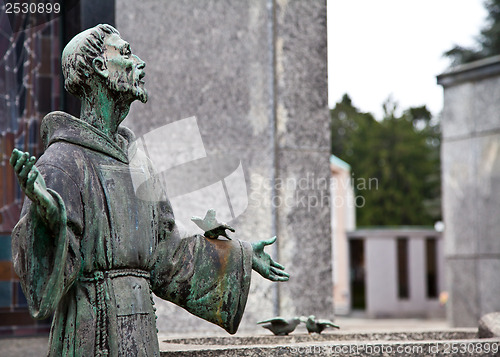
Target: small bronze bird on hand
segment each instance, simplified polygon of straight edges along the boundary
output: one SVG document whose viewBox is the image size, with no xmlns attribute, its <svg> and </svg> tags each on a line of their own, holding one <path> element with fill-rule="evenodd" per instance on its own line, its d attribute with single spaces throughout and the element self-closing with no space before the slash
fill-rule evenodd
<svg viewBox="0 0 500 357">
<path fill-rule="evenodd" d="M 309 333 L 316 333 L 321 334 L 322 331 L 328 327 L 331 327 L 339 329 L 340 327 L 336 325 L 331 321 L 323 319 L 316 319 L 314 315 L 310 315 L 307 319 L 306 317 L 301 317 L 301 321 L 306 323 L 306 327 Z"/>
<path fill-rule="evenodd" d="M 213 209 L 209 209 L 203 219 L 199 217 L 193 216 L 191 219 L 196 225 L 204 231 L 204 236 L 211 239 L 217 239 L 220 235 L 230 240 L 232 239 L 227 235 L 226 230 L 230 230 L 231 232 L 235 232 L 234 228 L 231 227 L 225 223 L 217 221 L 216 217 L 216 211 Z"/>
<path fill-rule="evenodd" d="M 299 317 L 294 317 L 288 320 L 284 318 L 280 317 L 276 317 L 270 319 L 258 322 L 256 324 L 266 324 L 261 326 L 270 330 L 275 335 L 281 336 L 286 335 L 294 331 L 297 326 L 301 321 Z"/>
</svg>

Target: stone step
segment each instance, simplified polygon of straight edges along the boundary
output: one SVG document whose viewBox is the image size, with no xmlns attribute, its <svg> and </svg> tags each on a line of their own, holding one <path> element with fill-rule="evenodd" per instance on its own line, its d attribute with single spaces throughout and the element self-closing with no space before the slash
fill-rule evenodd
<svg viewBox="0 0 500 357">
<path fill-rule="evenodd" d="M 343 332 L 324 333 L 320 335 L 314 334 L 293 334 L 286 336 L 263 335 L 259 336 L 198 337 L 186 338 L 174 338 L 164 339 L 160 341 L 161 356 L 181 356 L 185 357 L 212 356 L 318 356 L 326 355 L 333 356 L 446 356 L 500 356 L 500 338 L 482 339 L 477 338 L 477 329 L 447 329 L 449 330 L 421 331 L 365 332 L 361 333 Z"/>
</svg>

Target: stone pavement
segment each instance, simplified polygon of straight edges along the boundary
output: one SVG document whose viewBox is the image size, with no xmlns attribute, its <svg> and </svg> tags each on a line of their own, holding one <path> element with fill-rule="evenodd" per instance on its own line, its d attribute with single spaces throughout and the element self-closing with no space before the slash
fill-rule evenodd
<svg viewBox="0 0 500 357">
<path fill-rule="evenodd" d="M 6 338 L 0 338 L 0 357 L 12 357 L 31 356 L 35 357 L 40 356 L 46 356 L 47 352 L 48 335 L 43 337 L 28 337 Z"/>
<path fill-rule="evenodd" d="M 335 323 L 339 325 L 342 331 L 354 332 L 355 331 L 387 331 L 402 330 L 406 331 L 417 330 L 436 330 L 440 329 L 441 330 L 450 328 L 450 326 L 446 320 L 447 319 L 420 319 L 416 318 L 394 319 L 369 319 L 361 317 L 342 317 L 336 316 Z"/>
</svg>

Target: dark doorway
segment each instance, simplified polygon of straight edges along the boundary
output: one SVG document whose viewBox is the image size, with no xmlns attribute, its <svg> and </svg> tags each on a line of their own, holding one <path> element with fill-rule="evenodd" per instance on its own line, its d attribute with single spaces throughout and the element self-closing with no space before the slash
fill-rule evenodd
<svg viewBox="0 0 500 357">
<path fill-rule="evenodd" d="M 397 258 L 398 276 L 398 297 L 401 299 L 408 299 L 410 295 L 409 286 L 409 260 L 408 243 L 408 239 L 404 237 L 398 237 L 397 242 L 397 250 L 396 254 Z"/>
<path fill-rule="evenodd" d="M 351 297 L 351 305 L 353 310 L 365 310 L 366 306 L 365 289 L 365 264 L 364 243 L 364 239 L 357 238 L 349 240 L 350 275 Z"/>
<path fill-rule="evenodd" d="M 437 243 L 435 237 L 426 238 L 426 272 L 427 298 L 434 299 L 438 297 L 438 284 L 437 252 Z"/>
</svg>

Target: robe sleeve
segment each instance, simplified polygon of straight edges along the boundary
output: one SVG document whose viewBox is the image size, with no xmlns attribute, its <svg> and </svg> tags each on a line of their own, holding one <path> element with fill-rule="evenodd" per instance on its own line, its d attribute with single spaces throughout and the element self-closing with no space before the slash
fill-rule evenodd
<svg viewBox="0 0 500 357">
<path fill-rule="evenodd" d="M 20 280 L 32 317 L 38 319 L 48 318 L 55 310 L 60 300 L 75 280 L 80 267 L 79 244 L 77 237 L 81 234 L 83 217 L 81 201 L 79 197 L 79 191 L 75 184 L 69 176 L 58 168 L 49 165 L 41 166 L 36 165 L 44 178 L 49 192 L 57 203 L 59 207 L 59 218 L 56 227 L 52 230 L 47 226 L 30 199 L 26 198 L 23 207 L 20 220 L 13 230 L 12 235 L 12 248 L 14 268 Z"/>
<path fill-rule="evenodd" d="M 153 292 L 161 298 L 172 302 L 182 307 L 191 313 L 223 328 L 232 335 L 236 332 L 242 317 L 246 303 L 250 285 L 252 262 L 252 248 L 249 243 L 236 240 L 222 240 L 208 239 L 199 235 L 182 239 L 177 232 L 169 202 L 163 203 L 160 226 L 160 239 L 156 252 L 156 262 L 152 272 L 151 279 Z"/>
</svg>

